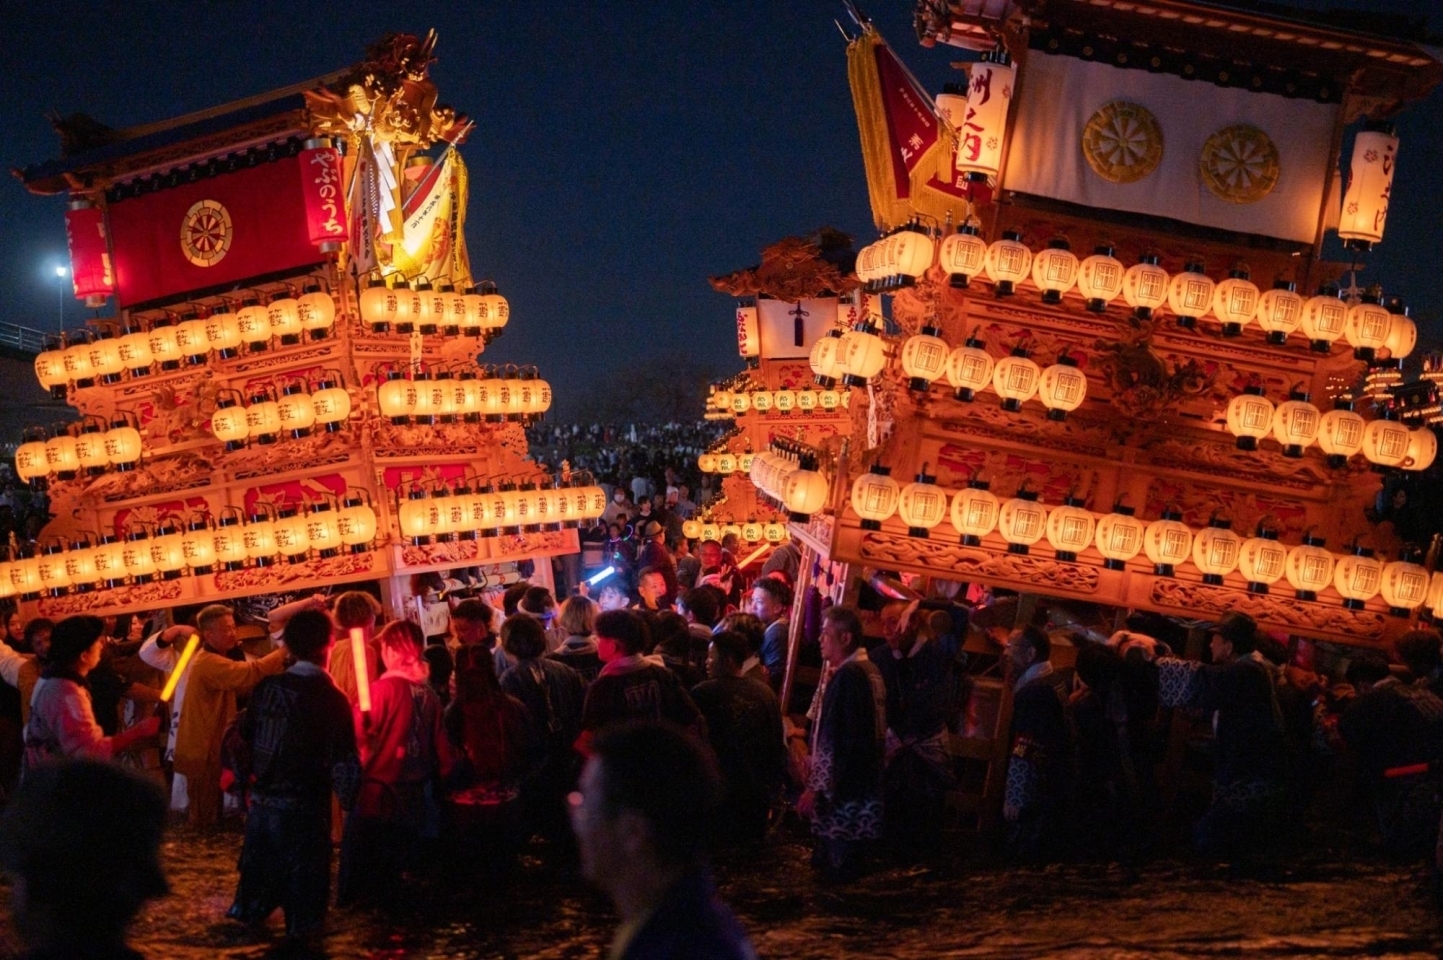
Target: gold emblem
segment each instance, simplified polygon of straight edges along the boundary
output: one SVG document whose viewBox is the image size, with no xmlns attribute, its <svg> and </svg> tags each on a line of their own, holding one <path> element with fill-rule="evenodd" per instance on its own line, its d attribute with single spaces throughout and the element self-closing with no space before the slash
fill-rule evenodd
<svg viewBox="0 0 1443 960">
<path fill-rule="evenodd" d="M 233 240 L 233 227 L 230 215 L 222 204 L 213 200 L 201 200 L 190 207 L 183 219 L 180 232 L 180 240 L 183 253 L 189 262 L 199 267 L 211 267 L 225 257 Z"/>
<path fill-rule="evenodd" d="M 1131 183 L 1146 177 L 1157 167 L 1163 156 L 1163 136 L 1155 117 L 1145 108 L 1138 104 L 1117 100 L 1104 105 L 1092 115 L 1082 131 L 1081 145 L 1084 156 L 1092 170 L 1105 180 L 1115 183 Z"/>
<path fill-rule="evenodd" d="M 1200 174 L 1205 185 L 1218 198 L 1230 203 L 1245 204 L 1260 201 L 1276 186 L 1280 173 L 1279 155 L 1273 142 L 1262 130 L 1247 124 L 1238 124 L 1218 130 L 1206 140 L 1200 156 Z"/>
</svg>

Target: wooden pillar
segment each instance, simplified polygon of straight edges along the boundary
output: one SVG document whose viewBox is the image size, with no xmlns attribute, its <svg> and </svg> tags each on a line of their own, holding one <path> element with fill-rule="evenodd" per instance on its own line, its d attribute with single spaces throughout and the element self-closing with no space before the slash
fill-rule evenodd
<svg viewBox="0 0 1443 960">
<path fill-rule="evenodd" d="M 816 553 L 810 545 L 802 543 L 797 577 L 790 616 L 788 636 L 788 644 L 784 676 L 780 697 L 783 714 L 786 715 L 794 682 L 804 617 L 806 588 L 811 585 L 811 569 L 816 559 Z"/>
</svg>

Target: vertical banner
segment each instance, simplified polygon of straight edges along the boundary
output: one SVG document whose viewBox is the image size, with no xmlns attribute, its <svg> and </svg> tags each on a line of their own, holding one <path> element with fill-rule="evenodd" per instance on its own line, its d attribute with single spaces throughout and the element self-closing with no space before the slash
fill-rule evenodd
<svg viewBox="0 0 1443 960">
<path fill-rule="evenodd" d="M 303 197 L 309 239 L 323 253 L 335 252 L 346 237 L 345 215 L 341 193 L 341 168 L 339 151 L 325 137 L 306 141 L 299 156 Z"/>
<path fill-rule="evenodd" d="M 71 202 L 65 214 L 67 242 L 70 257 L 71 273 L 75 297 L 82 300 L 103 299 L 114 293 L 115 285 L 104 215 L 103 211 L 87 200 L 79 199 Z"/>
<path fill-rule="evenodd" d="M 739 356 L 749 360 L 758 357 L 760 353 L 760 339 L 758 325 L 758 309 L 754 300 L 746 299 L 738 303 L 736 310 L 736 324 Z"/>
</svg>

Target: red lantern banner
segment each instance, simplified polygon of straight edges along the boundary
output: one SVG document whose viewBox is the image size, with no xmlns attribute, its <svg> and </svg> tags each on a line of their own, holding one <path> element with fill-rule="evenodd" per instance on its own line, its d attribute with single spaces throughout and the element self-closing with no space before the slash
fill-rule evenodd
<svg viewBox="0 0 1443 960">
<path fill-rule="evenodd" d="M 103 211 L 86 201 L 75 201 L 66 212 L 66 229 L 74 291 L 77 299 L 85 300 L 92 297 L 104 298 L 114 293 L 115 285 Z"/>
<path fill-rule="evenodd" d="M 322 250 L 335 250 L 348 232 L 342 198 L 342 178 L 340 154 L 326 139 L 308 140 L 299 157 L 307 230 L 310 242 L 322 246 Z"/>
</svg>

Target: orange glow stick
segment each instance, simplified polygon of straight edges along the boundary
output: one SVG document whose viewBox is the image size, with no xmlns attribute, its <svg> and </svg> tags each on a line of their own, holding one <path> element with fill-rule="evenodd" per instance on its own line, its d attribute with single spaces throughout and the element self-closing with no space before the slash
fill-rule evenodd
<svg viewBox="0 0 1443 960">
<path fill-rule="evenodd" d="M 350 629 L 350 642 L 353 661 L 356 674 L 359 705 L 362 712 L 367 714 L 371 709 L 371 701 L 364 632 L 362 628 L 356 627 Z"/>
<path fill-rule="evenodd" d="M 200 639 L 198 634 L 192 633 L 175 667 L 172 671 L 165 684 L 160 699 L 164 702 L 170 702 L 179 680 L 187 668 L 199 645 Z"/>
</svg>

